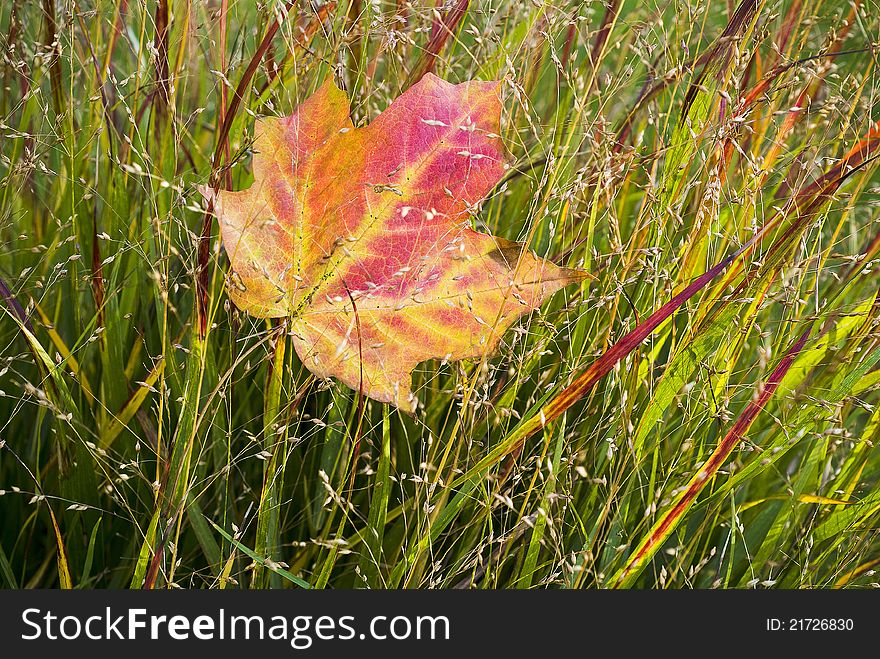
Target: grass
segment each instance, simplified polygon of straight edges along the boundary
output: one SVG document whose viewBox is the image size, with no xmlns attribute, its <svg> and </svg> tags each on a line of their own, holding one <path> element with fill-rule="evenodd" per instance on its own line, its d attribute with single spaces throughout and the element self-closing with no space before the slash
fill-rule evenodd
<svg viewBox="0 0 880 659">
<path fill-rule="evenodd" d="M 637 588 L 870 587 L 880 558 L 880 394 L 880 260 L 876 45 L 880 8 L 875 2 L 745 0 L 741 2 L 526 0 L 307 3 L 165 0 L 12 0 L 0 6 L 0 573 L 0 587 Z M 252 319 L 231 306 L 223 289 L 227 258 L 195 186 L 247 187 L 255 116 L 287 114 L 331 75 L 349 91 L 356 123 L 367 122 L 429 69 L 448 80 L 503 79 L 504 137 L 517 163 L 474 221 L 475 227 L 529 243 L 541 256 L 592 272 L 597 279 L 565 290 L 507 333 L 500 353 L 481 363 L 424 363 L 414 375 L 420 407 L 412 417 L 308 374 L 280 325 Z"/>
</svg>

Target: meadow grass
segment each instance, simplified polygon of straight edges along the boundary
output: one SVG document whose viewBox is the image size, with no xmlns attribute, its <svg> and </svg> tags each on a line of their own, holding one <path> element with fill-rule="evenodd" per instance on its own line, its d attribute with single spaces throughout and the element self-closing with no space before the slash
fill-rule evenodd
<svg viewBox="0 0 880 659">
<path fill-rule="evenodd" d="M 0 5 L 0 582 L 5 587 L 725 588 L 876 587 L 873 568 L 880 563 L 880 416 L 878 151 L 876 46 L 880 5 L 859 1 L 467 0 L 303 2 L 224 0 L 8 0 Z M 196 186 L 240 189 L 250 184 L 254 117 L 288 114 L 330 75 L 350 93 L 355 124 L 365 124 L 428 70 L 450 81 L 502 79 L 504 136 L 516 163 L 473 220 L 475 228 L 520 241 L 561 265 L 585 268 L 596 278 L 566 289 L 506 333 L 499 353 L 479 362 L 426 362 L 413 375 L 419 407 L 412 417 L 312 375 L 299 362 L 283 322 L 254 320 L 231 305 L 224 289 L 228 260 Z"/>
</svg>

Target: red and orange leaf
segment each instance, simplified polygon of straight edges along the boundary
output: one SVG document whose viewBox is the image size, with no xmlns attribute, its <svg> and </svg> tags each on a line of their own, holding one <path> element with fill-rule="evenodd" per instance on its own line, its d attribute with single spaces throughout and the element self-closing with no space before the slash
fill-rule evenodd
<svg viewBox="0 0 880 659">
<path fill-rule="evenodd" d="M 352 126 L 347 95 L 328 81 L 289 117 L 257 121 L 253 186 L 239 192 L 203 190 L 219 220 L 222 239 L 233 268 L 228 281 L 229 296 L 239 308 L 257 317 L 289 317 L 294 346 L 304 365 L 319 377 L 333 377 L 374 399 L 412 410 L 411 373 L 416 364 L 431 358 L 455 360 L 480 357 L 496 348 L 505 329 L 561 287 L 584 278 L 581 272 L 559 267 L 534 255 L 523 245 L 471 230 L 468 219 L 509 168 L 500 135 L 500 84 L 477 81 L 454 85 L 429 74 L 399 97 L 366 128 Z"/>
</svg>

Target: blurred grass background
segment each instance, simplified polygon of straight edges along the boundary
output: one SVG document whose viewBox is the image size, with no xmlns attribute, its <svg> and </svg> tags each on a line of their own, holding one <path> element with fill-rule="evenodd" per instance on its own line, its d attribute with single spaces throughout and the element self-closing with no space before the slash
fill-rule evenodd
<svg viewBox="0 0 880 659">
<path fill-rule="evenodd" d="M 880 558 L 878 281 L 877 52 L 880 5 L 854 1 L 466 0 L 301 2 L 224 0 L 8 0 L 0 9 L 0 587 L 643 587 L 874 587 Z M 287 114 L 331 75 L 351 94 L 355 123 L 366 123 L 429 69 L 451 81 L 502 79 L 505 103 L 504 136 L 517 164 L 473 221 L 476 228 L 529 243 L 542 257 L 590 270 L 598 279 L 565 290 L 507 333 L 501 352 L 482 364 L 427 362 L 414 375 L 420 408 L 412 418 L 312 376 L 299 364 L 282 324 L 257 321 L 231 307 L 224 292 L 225 254 L 195 186 L 241 189 L 249 184 L 254 117 Z"/>
</svg>

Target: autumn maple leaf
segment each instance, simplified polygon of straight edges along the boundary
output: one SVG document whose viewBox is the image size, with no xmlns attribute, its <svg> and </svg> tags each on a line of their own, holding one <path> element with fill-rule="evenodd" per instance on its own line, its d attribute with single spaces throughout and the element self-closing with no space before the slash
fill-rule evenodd
<svg viewBox="0 0 880 659">
<path fill-rule="evenodd" d="M 510 166 L 500 136 L 500 83 L 472 81 L 455 86 L 428 73 L 366 127 L 355 128 L 350 120 L 348 96 L 328 81 L 289 117 L 260 119 L 255 128 L 254 184 L 239 192 L 202 190 L 218 217 L 223 243 L 233 266 L 228 281 L 229 298 L 241 309 L 258 318 L 288 317 L 295 348 L 303 364 L 320 378 L 333 377 L 370 397 L 412 411 L 416 404 L 411 392 L 411 372 L 418 363 L 433 358 L 455 360 L 479 357 L 495 349 L 505 328 L 561 287 L 584 278 L 581 272 L 559 267 L 532 254 L 524 245 L 473 231 L 468 220 Z"/>
</svg>

